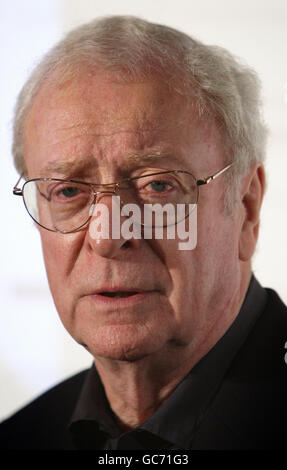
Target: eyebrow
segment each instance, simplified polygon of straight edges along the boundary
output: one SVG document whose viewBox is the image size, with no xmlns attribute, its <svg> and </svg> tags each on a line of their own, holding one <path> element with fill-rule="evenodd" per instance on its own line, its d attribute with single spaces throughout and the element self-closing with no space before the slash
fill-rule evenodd
<svg viewBox="0 0 287 470">
<path fill-rule="evenodd" d="M 135 162 L 138 167 L 140 167 L 149 164 L 156 163 L 159 161 L 163 161 L 170 162 L 172 167 L 175 167 L 171 169 L 183 169 L 184 161 L 183 159 L 174 155 L 169 152 L 165 151 L 157 151 L 152 153 L 146 154 L 135 153 L 127 156 L 128 159 L 131 163 L 131 168 Z"/>
<path fill-rule="evenodd" d="M 92 170 L 94 171 L 100 169 L 96 158 L 92 156 L 84 159 L 59 160 L 57 161 L 49 161 L 43 168 L 41 172 L 41 177 L 48 177 L 55 174 L 60 174 L 66 177 L 70 178 L 76 176 L 86 176 Z M 126 156 L 128 165 L 128 167 L 132 167 L 134 163 L 139 164 L 145 164 L 154 162 L 163 159 L 172 159 L 175 161 L 179 161 L 178 159 L 170 154 L 165 152 L 155 151 L 155 152 L 146 154 L 144 153 L 131 153 Z"/>
<path fill-rule="evenodd" d="M 49 161 L 43 168 L 41 172 L 43 177 L 49 176 L 55 174 L 55 173 L 67 176 L 77 175 L 81 176 L 89 171 L 98 167 L 97 162 L 92 156 L 87 158 L 83 159 L 76 158 L 78 159 L 67 160 Z"/>
<path fill-rule="evenodd" d="M 128 161 L 146 162 L 151 161 L 156 161 L 157 159 L 170 157 L 170 155 L 159 151 L 148 154 L 146 154 L 134 153 L 127 156 Z"/>
</svg>

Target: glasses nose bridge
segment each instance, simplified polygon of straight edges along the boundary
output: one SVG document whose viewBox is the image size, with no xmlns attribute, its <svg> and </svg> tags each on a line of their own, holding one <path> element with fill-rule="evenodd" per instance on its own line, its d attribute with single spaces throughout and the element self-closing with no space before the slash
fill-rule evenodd
<svg viewBox="0 0 287 470">
<path fill-rule="evenodd" d="M 104 184 L 92 184 L 91 187 L 93 194 L 93 204 L 96 204 L 99 195 L 104 194 L 116 195 L 118 193 L 119 189 L 119 183 L 108 183 Z"/>
<path fill-rule="evenodd" d="M 91 217 L 94 211 L 95 206 L 99 203 L 98 199 L 99 195 L 112 195 L 110 196 L 117 195 L 119 192 L 119 183 L 108 183 L 106 184 L 90 184 L 91 190 L 92 190 L 93 198 L 92 202 L 90 202 L 89 217 Z M 103 191 L 98 189 L 103 188 Z M 122 206 L 122 203 L 120 203 L 120 206 Z"/>
</svg>

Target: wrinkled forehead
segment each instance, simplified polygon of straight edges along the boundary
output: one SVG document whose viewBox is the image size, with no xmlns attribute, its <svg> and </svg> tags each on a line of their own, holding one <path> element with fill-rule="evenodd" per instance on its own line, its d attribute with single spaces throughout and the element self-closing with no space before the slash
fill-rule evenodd
<svg viewBox="0 0 287 470">
<path fill-rule="evenodd" d="M 147 149 L 165 151 L 188 147 L 211 139 L 211 129 L 214 125 L 213 121 L 198 116 L 195 98 L 188 99 L 180 93 L 174 90 L 157 76 L 150 76 L 144 80 L 123 80 L 117 75 L 101 70 L 84 69 L 79 72 L 59 77 L 59 71 L 46 82 L 39 91 L 27 116 L 24 139 L 26 155 L 35 155 L 37 150 L 37 158 L 48 159 L 51 153 L 65 159 L 72 154 L 87 156 L 95 147 L 98 153 L 92 153 L 98 160 L 101 154 L 108 155 L 112 146 L 127 154 Z"/>
<path fill-rule="evenodd" d="M 86 121 L 98 119 L 97 125 L 104 131 L 106 126 L 118 126 L 124 122 L 133 124 L 139 129 L 153 127 L 179 127 L 186 119 L 188 114 L 194 121 L 198 115 L 197 108 L 197 100 L 191 88 L 189 95 L 186 94 L 180 84 L 171 83 L 164 80 L 162 76 L 154 74 L 141 76 L 131 78 L 122 72 L 113 72 L 96 68 L 85 64 L 81 64 L 76 68 L 63 69 L 59 67 L 50 75 L 40 89 L 35 99 L 29 114 L 37 114 L 37 123 L 44 121 L 48 114 L 54 119 L 71 122 L 73 118 L 77 126 L 77 121 L 85 115 Z M 44 107 L 46 113 L 42 113 Z"/>
</svg>

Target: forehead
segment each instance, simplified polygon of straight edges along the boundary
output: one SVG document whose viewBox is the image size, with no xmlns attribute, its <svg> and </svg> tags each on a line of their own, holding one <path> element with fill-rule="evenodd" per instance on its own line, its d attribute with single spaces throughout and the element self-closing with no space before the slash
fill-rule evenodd
<svg viewBox="0 0 287 470">
<path fill-rule="evenodd" d="M 192 108 L 193 102 L 187 102 L 186 98 L 170 89 L 168 84 L 153 75 L 141 81 L 127 81 L 110 72 L 86 69 L 75 74 L 70 73 L 64 78 L 59 76 L 59 71 L 53 75 L 41 88 L 32 106 L 28 121 L 32 121 L 34 116 L 38 125 L 45 125 L 58 124 L 65 129 L 67 125 L 76 127 L 84 121 L 87 125 L 91 124 L 100 131 L 115 130 L 123 124 L 139 130 L 143 128 L 148 129 L 150 125 L 163 128 L 179 125 L 178 121 L 170 120 L 170 114 L 182 115 L 182 121 L 186 115 L 187 107 Z M 169 118 L 165 119 L 168 112 Z"/>
<path fill-rule="evenodd" d="M 102 71 L 92 71 L 88 69 L 74 76 L 69 76 L 59 82 L 57 75 L 43 85 L 35 99 L 26 121 L 24 138 L 25 152 L 28 159 L 27 165 L 31 164 L 31 159 L 37 154 L 37 162 L 40 166 L 45 162 L 61 161 L 66 162 L 85 157 L 90 162 L 104 160 L 112 156 L 117 157 L 136 155 L 140 156 L 165 153 L 173 152 L 176 145 L 179 153 L 187 145 L 205 142 L 216 137 L 217 132 L 214 128 L 214 124 L 206 120 L 200 121 L 197 115 L 195 102 L 169 89 L 168 85 L 155 76 L 143 81 L 127 82 L 120 80 L 110 73 Z"/>
</svg>

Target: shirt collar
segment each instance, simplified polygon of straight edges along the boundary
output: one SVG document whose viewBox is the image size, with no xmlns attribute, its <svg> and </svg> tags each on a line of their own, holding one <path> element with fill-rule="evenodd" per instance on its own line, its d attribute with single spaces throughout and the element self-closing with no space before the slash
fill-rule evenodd
<svg viewBox="0 0 287 470">
<path fill-rule="evenodd" d="M 113 437 L 117 437 L 119 430 L 116 424 L 113 413 L 110 408 L 109 403 L 106 397 L 103 385 L 94 364 L 93 365 L 88 372 L 86 377 L 78 400 L 70 422 L 70 426 L 78 422 L 97 422 L 100 431 L 103 431 Z"/>
</svg>

